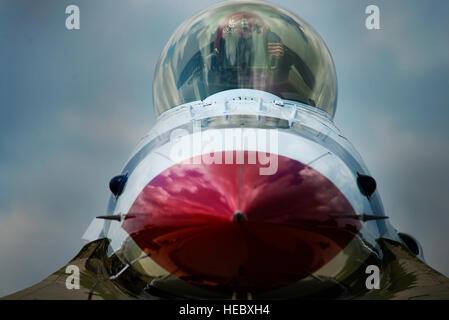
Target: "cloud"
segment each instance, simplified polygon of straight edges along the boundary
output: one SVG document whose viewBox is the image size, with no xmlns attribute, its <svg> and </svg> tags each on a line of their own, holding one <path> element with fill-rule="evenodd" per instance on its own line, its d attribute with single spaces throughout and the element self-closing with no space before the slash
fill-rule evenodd
<svg viewBox="0 0 449 320">
<path fill-rule="evenodd" d="M 447 168 L 449 161 L 449 137 L 425 131 L 419 131 L 414 128 L 402 127 L 392 118 L 379 112 L 375 115 L 370 117 L 370 121 L 364 122 L 365 127 L 363 136 L 354 137 L 355 144 L 359 146 L 359 150 L 377 181 L 379 190 L 384 204 L 386 214 L 391 217 L 392 224 L 400 231 L 409 233 L 417 238 L 423 246 L 425 256 L 430 265 L 449 276 L 449 247 L 442 245 L 447 235 L 447 227 L 449 223 L 449 204 L 445 194 L 448 190 L 449 172 Z"/>
<path fill-rule="evenodd" d="M 61 130 L 67 137 L 67 138 L 102 147 L 123 146 L 127 147 L 135 145 L 140 138 L 150 129 L 149 125 L 150 121 L 139 116 L 138 111 L 139 109 L 137 105 L 127 102 L 108 101 L 107 103 L 102 103 L 95 108 L 91 109 L 71 107 L 66 107 L 62 113 L 60 119 Z"/>
<path fill-rule="evenodd" d="M 447 32 L 449 25 L 446 19 L 439 19 L 431 18 L 430 15 L 439 14 L 434 12 L 429 12 L 428 6 L 421 3 L 411 5 L 409 2 L 398 2 L 381 3 L 380 7 L 381 17 L 381 30 L 375 31 L 367 31 L 366 36 L 362 38 L 363 42 L 361 46 L 371 49 L 374 55 L 377 50 L 384 50 L 391 53 L 398 68 L 403 73 L 415 75 L 437 67 L 449 68 L 449 56 L 447 53 L 449 49 L 449 42 L 444 40 L 447 36 Z M 447 3 L 441 3 L 442 7 L 447 7 Z M 439 10 L 445 11 L 440 7 Z"/>
<path fill-rule="evenodd" d="M 0 255 L 2 263 L 0 277 L 0 297 L 31 285 L 35 283 L 37 279 L 43 279 L 51 273 L 55 271 L 55 262 L 62 266 L 77 252 L 72 244 L 71 250 L 62 244 L 60 240 L 64 238 L 67 227 L 63 222 L 50 219 L 43 219 L 39 215 L 35 216 L 32 206 L 16 205 L 6 212 L 0 212 L 2 220 L 0 224 Z"/>
<path fill-rule="evenodd" d="M 81 237 L 93 217 L 104 213 L 109 193 L 107 185 L 110 178 L 119 172 L 129 153 L 149 128 L 148 121 L 136 112 L 137 107 L 131 103 L 122 101 L 107 101 L 92 109 L 84 107 L 63 106 L 59 112 L 52 114 L 48 126 L 37 128 L 33 135 L 27 134 L 23 142 L 9 145 L 8 153 L 18 153 L 14 150 L 25 148 L 25 152 L 20 152 L 26 159 L 2 167 L 0 171 L 8 183 L 8 197 L 2 197 L 0 233 L 0 259 L 2 263 L 0 270 L 0 296 L 7 294 L 38 282 L 66 263 L 75 255 L 82 245 Z M 30 145 L 39 147 L 30 151 Z"/>
</svg>

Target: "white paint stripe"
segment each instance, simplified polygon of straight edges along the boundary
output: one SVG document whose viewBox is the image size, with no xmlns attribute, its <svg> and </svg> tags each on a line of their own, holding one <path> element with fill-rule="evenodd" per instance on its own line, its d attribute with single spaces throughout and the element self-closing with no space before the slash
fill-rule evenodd
<svg viewBox="0 0 449 320">
<path fill-rule="evenodd" d="M 300 162 L 306 164 L 310 163 L 310 167 L 316 170 L 325 176 L 337 186 L 349 200 L 354 209 L 358 212 L 362 209 L 358 205 L 359 201 L 354 201 L 354 195 L 359 193 L 354 183 L 348 183 L 351 179 L 352 173 L 340 159 L 331 153 L 324 157 L 321 157 L 329 152 L 325 147 L 301 136 L 283 131 L 278 131 L 278 154 Z M 177 163 L 205 153 L 200 149 L 192 148 L 190 151 L 174 161 L 171 158 L 171 152 L 174 144 L 170 142 L 158 148 L 143 159 L 129 177 L 125 191 L 119 198 L 114 214 L 127 213 L 134 202 L 145 186 L 153 179 L 162 172 Z M 110 231 L 108 235 L 113 235 L 112 247 L 116 250 L 121 246 L 122 241 L 126 239 L 126 234 L 119 223 L 112 223 Z M 215 143 L 208 145 L 208 150 L 227 151 L 232 151 L 237 149 L 235 148 L 224 149 L 221 144 Z M 258 135 L 267 134 L 267 129 L 242 128 L 234 129 L 233 130 L 241 130 L 244 136 L 245 131 L 252 130 L 256 131 Z M 186 136 L 197 142 L 201 140 L 201 133 L 197 132 Z M 258 148 L 249 148 L 246 144 L 244 148 L 238 150 L 245 150 L 265 152 L 270 150 Z M 223 134 L 224 129 L 211 129 L 206 131 L 219 133 Z M 116 230 L 118 226 L 120 230 Z"/>
</svg>

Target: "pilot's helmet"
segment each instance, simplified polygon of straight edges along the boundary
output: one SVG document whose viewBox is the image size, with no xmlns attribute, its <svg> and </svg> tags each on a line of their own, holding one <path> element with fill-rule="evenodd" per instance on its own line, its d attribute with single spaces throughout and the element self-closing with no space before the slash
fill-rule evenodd
<svg viewBox="0 0 449 320">
<path fill-rule="evenodd" d="M 330 53 L 320 36 L 305 22 L 293 14 L 277 6 L 260 1 L 238 2 L 233 1 L 219 4 L 205 10 L 183 23 L 174 33 L 164 48 L 156 68 L 153 87 L 154 106 L 157 116 L 169 109 L 185 103 L 202 100 L 213 94 L 230 89 L 256 89 L 274 94 L 283 99 L 296 101 L 325 111 L 333 118 L 337 99 L 337 84 L 335 68 Z"/>
</svg>

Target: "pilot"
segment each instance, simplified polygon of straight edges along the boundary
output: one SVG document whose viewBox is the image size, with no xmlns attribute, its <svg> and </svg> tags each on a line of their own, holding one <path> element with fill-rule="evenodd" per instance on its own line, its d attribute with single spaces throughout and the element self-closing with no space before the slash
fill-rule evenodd
<svg viewBox="0 0 449 320">
<path fill-rule="evenodd" d="M 274 33 L 270 29 L 258 15 L 250 12 L 238 12 L 230 15 L 224 19 L 213 36 L 213 52 L 211 66 L 211 72 L 208 79 L 209 83 L 226 84 L 230 87 L 244 87 L 265 90 L 272 87 L 280 80 L 276 71 L 281 67 L 280 63 L 281 59 L 284 55 L 284 46 L 279 36 Z"/>
</svg>

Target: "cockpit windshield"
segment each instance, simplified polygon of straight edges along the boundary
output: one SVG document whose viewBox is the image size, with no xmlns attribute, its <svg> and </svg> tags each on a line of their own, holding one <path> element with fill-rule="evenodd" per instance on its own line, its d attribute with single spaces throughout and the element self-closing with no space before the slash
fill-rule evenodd
<svg viewBox="0 0 449 320">
<path fill-rule="evenodd" d="M 283 99 L 297 101 L 325 111 L 332 117 L 335 112 L 337 96 L 337 83 L 335 69 L 331 56 L 322 39 L 308 24 L 289 12 L 274 5 L 253 1 L 251 2 L 229 2 L 207 9 L 181 25 L 170 38 L 162 53 L 156 69 L 153 90 L 154 104 L 157 115 L 169 109 L 184 103 L 201 100 L 215 93 L 230 89 L 246 88 L 265 91 L 276 95 Z"/>
</svg>

